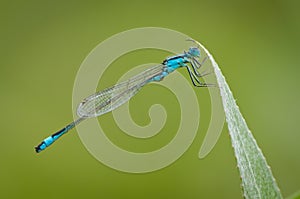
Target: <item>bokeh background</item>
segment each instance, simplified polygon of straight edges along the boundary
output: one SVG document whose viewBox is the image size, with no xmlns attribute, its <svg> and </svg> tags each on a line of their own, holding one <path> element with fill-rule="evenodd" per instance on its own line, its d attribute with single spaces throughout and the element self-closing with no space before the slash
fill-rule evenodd
<svg viewBox="0 0 300 199">
<path fill-rule="evenodd" d="M 65 125 L 72 120 L 72 90 L 77 71 L 87 54 L 99 43 L 114 34 L 133 28 L 151 26 L 170 28 L 187 34 L 201 42 L 210 50 L 219 64 L 252 131 L 264 153 L 284 196 L 289 195 L 300 189 L 299 124 L 299 85 L 300 15 L 299 10 L 300 2 L 292 0 L 241 1 L 236 0 L 220 1 L 113 1 L 2 1 L 0 5 L 1 37 L 0 53 L 1 57 L 0 76 L 1 99 L 0 180 L 0 198 L 174 198 L 242 198 L 239 175 L 226 126 L 214 150 L 205 159 L 199 160 L 197 156 L 208 126 L 210 117 L 210 107 L 209 95 L 205 89 L 198 90 L 201 108 L 201 127 L 195 140 L 187 152 L 175 163 L 161 170 L 145 174 L 133 174 L 123 173 L 109 168 L 95 160 L 83 146 L 75 130 L 70 133 L 48 150 L 37 155 L 33 149 L 42 139 Z M 145 98 L 162 103 L 172 117 L 165 127 L 163 132 L 168 132 L 161 141 L 159 136 L 141 146 L 136 140 L 131 140 L 123 134 L 114 123 L 110 113 L 99 119 L 111 133 L 111 139 L 125 149 L 140 152 L 156 149 L 173 138 L 171 123 L 176 127 L 178 116 L 176 98 L 159 87 L 153 92 L 156 86 L 146 89 L 129 103 L 133 117 L 138 124 L 145 125 L 149 122 L 147 111 L 151 104 L 143 104 Z M 129 54 L 116 61 L 106 73 L 99 88 L 113 84 L 126 70 L 119 68 L 157 61 L 165 58 L 168 54 L 164 52 L 146 50 Z M 157 100 L 157 91 L 161 100 Z M 133 141 L 136 147 L 132 147 Z"/>
</svg>

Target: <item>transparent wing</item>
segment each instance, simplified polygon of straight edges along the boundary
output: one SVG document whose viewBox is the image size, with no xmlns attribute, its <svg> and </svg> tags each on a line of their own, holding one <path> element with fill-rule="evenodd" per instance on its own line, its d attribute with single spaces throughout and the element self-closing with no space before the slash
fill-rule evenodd
<svg viewBox="0 0 300 199">
<path fill-rule="evenodd" d="M 150 82 L 152 78 L 162 73 L 166 66 L 162 64 L 153 67 L 125 81 L 105 89 L 90 96 L 84 99 L 79 105 L 77 109 L 77 113 L 79 117 L 96 117 L 103 114 L 111 111 L 118 107 L 126 102 L 133 96 L 146 84 Z"/>
</svg>

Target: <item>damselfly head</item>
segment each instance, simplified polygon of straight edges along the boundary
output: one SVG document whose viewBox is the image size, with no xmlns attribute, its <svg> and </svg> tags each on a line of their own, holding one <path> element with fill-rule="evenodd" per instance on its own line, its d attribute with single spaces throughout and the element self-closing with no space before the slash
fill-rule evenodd
<svg viewBox="0 0 300 199">
<path fill-rule="evenodd" d="M 199 48 L 195 47 L 190 47 L 192 48 L 189 48 L 188 54 L 189 54 L 193 57 L 200 57 L 200 52 Z"/>
</svg>

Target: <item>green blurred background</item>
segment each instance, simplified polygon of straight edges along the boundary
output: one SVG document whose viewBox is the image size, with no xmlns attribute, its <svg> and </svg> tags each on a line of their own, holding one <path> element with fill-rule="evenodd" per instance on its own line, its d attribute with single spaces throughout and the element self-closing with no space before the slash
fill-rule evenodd
<svg viewBox="0 0 300 199">
<path fill-rule="evenodd" d="M 151 26 L 170 28 L 187 34 L 201 42 L 210 50 L 219 64 L 252 131 L 264 153 L 284 196 L 289 195 L 300 189 L 299 125 L 299 66 L 300 24 L 299 1 L 291 0 L 239 1 L 235 0 L 221 1 L 112 1 L 0 1 L 1 38 L 1 60 L 0 77 L 1 99 L 1 137 L 0 198 L 176 198 L 242 198 L 240 180 L 227 129 L 225 128 L 215 148 L 205 159 L 199 160 L 197 156 L 210 119 L 209 96 L 203 88 L 198 93 L 201 98 L 201 129 L 189 150 L 175 163 L 161 170 L 145 174 L 130 174 L 117 171 L 107 167 L 95 160 L 86 150 L 75 131 L 65 137 L 48 150 L 37 155 L 33 149 L 42 139 L 72 120 L 72 90 L 77 71 L 87 54 L 99 43 L 114 34 L 133 28 Z M 135 65 L 158 61 L 164 58 L 168 53 L 159 54 L 148 50 L 130 54 L 115 63 L 104 76 L 103 87 L 110 85 L 124 72 L 117 69 L 123 65 L 129 68 L 137 60 Z M 150 87 L 131 101 L 133 117 L 139 125 L 145 125 L 149 120 L 147 112 L 148 108 L 143 105 L 143 95 L 155 98 Z M 131 141 L 125 136 L 117 137 L 122 134 L 113 121 L 110 113 L 102 117 L 106 129 L 112 132 L 111 139 L 120 142 L 120 146 L 130 149 Z M 170 133 L 161 140 L 150 141 L 145 147 L 137 145 L 133 150 L 140 151 L 154 149 L 171 140 L 174 135 L 168 130 L 169 122 L 164 131 Z M 170 113 L 178 105 L 171 95 L 158 88 L 162 102 Z M 168 103 L 169 95 L 173 103 Z M 180 119 L 174 115 L 175 120 Z"/>
</svg>

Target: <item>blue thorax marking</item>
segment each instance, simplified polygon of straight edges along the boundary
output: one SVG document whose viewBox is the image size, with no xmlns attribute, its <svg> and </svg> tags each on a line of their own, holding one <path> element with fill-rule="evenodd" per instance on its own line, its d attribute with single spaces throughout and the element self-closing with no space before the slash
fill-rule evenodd
<svg viewBox="0 0 300 199">
<path fill-rule="evenodd" d="M 180 67 L 186 66 L 187 65 L 185 64 L 190 62 L 186 54 L 182 54 L 174 56 L 168 58 L 164 60 L 162 64 L 166 66 L 164 69 L 164 71 L 160 74 L 152 78 L 150 81 L 161 81 L 161 80 L 172 72 Z"/>
</svg>

